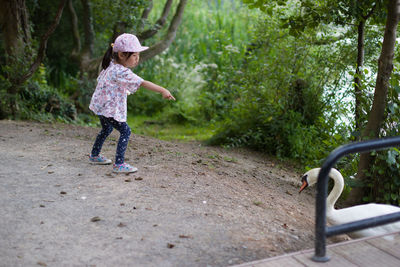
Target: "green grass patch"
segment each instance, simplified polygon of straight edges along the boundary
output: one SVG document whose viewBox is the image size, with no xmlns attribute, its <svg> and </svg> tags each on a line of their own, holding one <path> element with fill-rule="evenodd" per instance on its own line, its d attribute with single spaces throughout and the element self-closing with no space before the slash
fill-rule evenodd
<svg viewBox="0 0 400 267">
<path fill-rule="evenodd" d="M 128 124 L 131 128 L 133 133 L 142 135 L 149 136 L 159 139 L 169 141 L 173 141 L 175 140 L 187 142 L 194 141 L 204 141 L 210 138 L 214 133 L 214 131 L 211 126 L 199 126 L 188 124 L 178 124 L 166 122 L 156 118 L 142 115 L 135 116 L 129 115 L 127 121 Z"/>
</svg>

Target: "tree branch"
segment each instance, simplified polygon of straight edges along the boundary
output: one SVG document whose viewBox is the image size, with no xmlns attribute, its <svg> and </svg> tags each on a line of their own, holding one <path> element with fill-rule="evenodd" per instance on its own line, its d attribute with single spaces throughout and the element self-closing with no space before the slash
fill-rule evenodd
<svg viewBox="0 0 400 267">
<path fill-rule="evenodd" d="M 140 62 L 143 62 L 161 53 L 170 46 L 170 45 L 173 41 L 175 39 L 177 30 L 182 20 L 183 15 L 185 7 L 187 3 L 187 0 L 180 0 L 179 4 L 177 8 L 174 16 L 169 27 L 167 34 L 164 40 L 158 43 L 151 47 L 147 50 L 141 53 Z"/>
<path fill-rule="evenodd" d="M 346 33 L 336 37 L 332 37 L 322 38 L 318 40 L 312 42 L 312 44 L 317 45 L 327 45 L 343 40 L 348 37 L 348 33 L 347 35 Z"/>
<path fill-rule="evenodd" d="M 146 21 L 153 7 L 153 1 L 151 0 L 149 0 L 148 6 L 145 8 L 142 14 L 141 19 L 139 23 L 137 32 L 142 32 L 145 25 L 145 21 Z"/>
<path fill-rule="evenodd" d="M 375 9 L 377 5 L 376 2 L 373 7 L 371 9 L 367 14 L 367 15 L 361 17 L 365 20 L 365 21 L 369 19 L 369 17 L 371 17 L 374 12 Z"/>
<path fill-rule="evenodd" d="M 84 33 L 84 45 L 82 51 L 83 56 L 87 56 L 89 59 L 92 54 L 93 50 L 94 34 L 91 11 L 90 4 L 90 0 L 81 0 L 83 8 L 83 13 Z"/>
<path fill-rule="evenodd" d="M 142 33 L 138 34 L 138 39 L 142 41 L 150 38 L 154 36 L 164 25 L 166 23 L 167 17 L 170 11 L 172 6 L 173 0 L 167 0 L 166 5 L 165 3 L 164 8 L 162 14 L 155 24 L 152 28 Z"/>
</svg>

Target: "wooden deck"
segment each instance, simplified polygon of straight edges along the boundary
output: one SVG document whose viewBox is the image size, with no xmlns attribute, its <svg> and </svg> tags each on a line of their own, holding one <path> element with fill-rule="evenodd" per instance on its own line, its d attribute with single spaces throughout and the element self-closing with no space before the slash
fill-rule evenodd
<svg viewBox="0 0 400 267">
<path fill-rule="evenodd" d="M 272 266 L 281 267 L 314 266 L 334 267 L 336 266 L 345 267 L 350 266 L 371 267 L 375 266 L 380 267 L 400 267 L 400 232 L 399 232 L 388 235 L 352 240 L 327 246 L 327 254 L 330 258 L 330 261 L 323 263 L 318 263 L 311 260 L 311 258 L 314 254 L 314 249 L 297 252 L 257 261 L 234 266 L 237 267 L 268 267 Z M 386 240 L 389 238 L 393 240 Z"/>
</svg>

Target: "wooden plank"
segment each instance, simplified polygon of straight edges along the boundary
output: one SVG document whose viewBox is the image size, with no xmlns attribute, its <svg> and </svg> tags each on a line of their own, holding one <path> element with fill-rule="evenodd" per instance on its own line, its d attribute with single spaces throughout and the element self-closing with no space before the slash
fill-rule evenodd
<svg viewBox="0 0 400 267">
<path fill-rule="evenodd" d="M 318 263 L 311 260 L 311 258 L 314 254 L 314 249 L 310 249 L 291 253 L 274 257 L 246 263 L 234 266 L 237 267 L 256 267 L 285 266 L 292 267 L 313 266 L 334 267 L 371 266 L 375 266 L 379 267 L 384 266 L 400 266 L 400 232 L 374 237 L 369 237 L 333 244 L 327 246 L 327 254 L 330 258 L 330 261 L 323 263 Z M 388 237 L 393 237 L 394 241 L 387 241 Z"/>
<path fill-rule="evenodd" d="M 317 267 L 315 266 L 322 267 L 320 266 L 327 267 L 344 267 L 342 266 L 351 267 L 358 266 L 351 263 L 351 262 L 339 255 L 332 253 L 328 251 L 328 256 L 330 257 L 330 261 L 323 263 L 318 262 L 314 262 L 311 258 L 314 254 L 314 252 L 310 253 L 306 253 L 292 256 L 295 258 L 306 266 L 311 267 Z"/>
<path fill-rule="evenodd" d="M 278 267 L 285 266 L 293 267 L 306 266 L 292 257 L 295 255 L 303 254 L 307 253 L 311 255 L 311 254 L 313 250 L 309 249 L 308 250 L 293 252 L 293 253 L 281 255 L 269 258 L 267 258 L 237 265 L 231 267 L 251 267 L 280 266 Z"/>
<path fill-rule="evenodd" d="M 393 239 L 391 240 L 387 238 L 379 238 L 368 240 L 366 242 L 386 252 L 399 259 L 400 259 L 400 235 L 396 233 L 396 235 L 389 236 Z"/>
<path fill-rule="evenodd" d="M 400 266 L 400 260 L 387 253 L 364 241 L 361 242 L 343 245 L 341 246 L 334 246 L 328 250 L 342 256 L 349 261 L 356 265 L 361 266 L 375 266 L 379 267 L 383 266 L 387 267 L 391 266 L 396 267 Z"/>
<path fill-rule="evenodd" d="M 277 259 L 271 260 L 263 260 L 246 264 L 241 265 L 239 266 L 248 267 L 284 267 L 282 266 L 289 267 L 304 267 L 307 265 L 304 265 L 295 259 L 289 256 L 285 257 L 281 257 Z"/>
</svg>

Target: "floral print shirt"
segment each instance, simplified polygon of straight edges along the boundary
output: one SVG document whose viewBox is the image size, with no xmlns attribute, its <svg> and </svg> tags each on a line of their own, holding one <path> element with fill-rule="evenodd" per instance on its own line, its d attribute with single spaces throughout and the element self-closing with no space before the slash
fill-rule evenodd
<svg viewBox="0 0 400 267">
<path fill-rule="evenodd" d="M 109 118 L 111 117 L 120 122 L 126 122 L 127 114 L 127 95 L 131 94 L 137 91 L 141 84 L 145 80 L 133 73 L 130 69 L 111 61 L 109 66 L 106 70 L 102 70 L 97 79 L 97 85 L 92 97 L 89 107 L 95 114 L 104 116 Z"/>
</svg>

